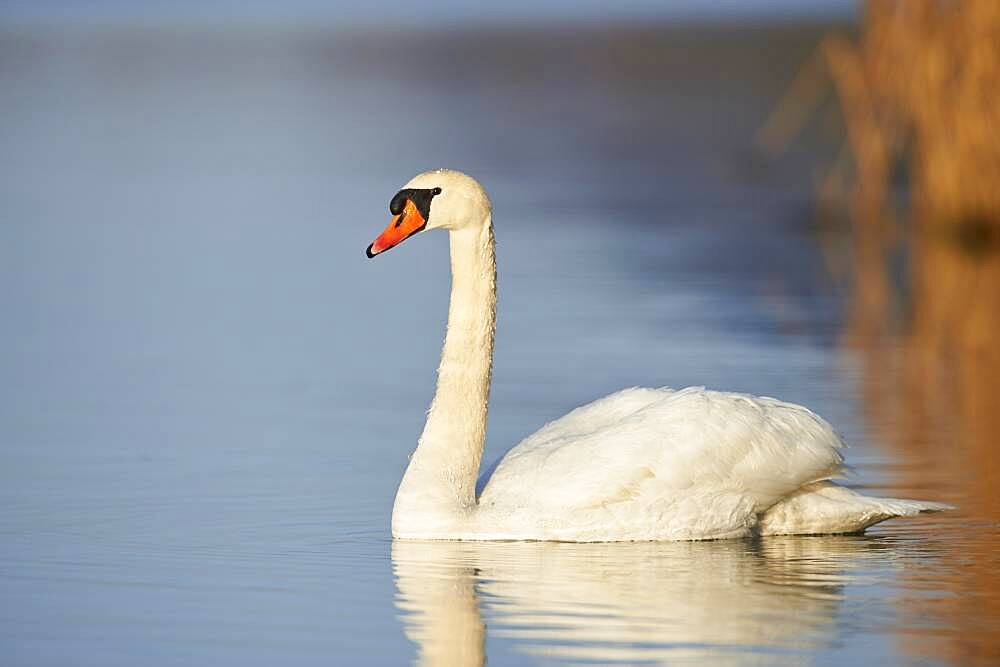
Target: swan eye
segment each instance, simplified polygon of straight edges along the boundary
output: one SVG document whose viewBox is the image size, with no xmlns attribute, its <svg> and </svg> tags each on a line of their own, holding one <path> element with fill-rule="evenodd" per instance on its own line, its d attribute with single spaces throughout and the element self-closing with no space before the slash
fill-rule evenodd
<svg viewBox="0 0 1000 667">
<path fill-rule="evenodd" d="M 440 187 L 434 187 L 432 191 L 432 195 L 437 195 L 441 194 L 442 190 Z"/>
</svg>

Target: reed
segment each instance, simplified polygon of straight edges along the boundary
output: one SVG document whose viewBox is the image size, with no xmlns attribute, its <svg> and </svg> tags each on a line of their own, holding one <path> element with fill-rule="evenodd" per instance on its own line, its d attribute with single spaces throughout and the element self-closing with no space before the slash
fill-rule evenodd
<svg viewBox="0 0 1000 667">
<path fill-rule="evenodd" d="M 831 170 L 819 194 L 845 194 L 854 241 L 853 298 L 844 340 L 861 364 L 862 408 L 873 436 L 889 447 L 935 462 L 934 469 L 912 469 L 901 482 L 914 488 L 955 479 L 961 488 L 955 498 L 968 520 L 989 524 L 1000 519 L 1000 456 L 1000 413 L 996 397 L 1000 392 L 1000 20 L 1000 3 L 996 0 L 868 0 L 858 37 L 837 35 L 826 38 L 761 133 L 761 144 L 778 151 L 807 121 L 805 110 L 822 102 L 820 80 L 831 81 L 845 127 L 845 159 Z M 960 639 L 906 638 L 918 656 L 935 655 L 955 664 L 999 664 L 1000 640 L 995 633 L 978 631 L 975 618 L 996 616 L 1000 596 L 988 538 L 974 538 L 968 543 L 969 566 L 950 583 L 955 595 L 945 603 L 907 605 L 906 612 L 926 617 L 944 616 L 969 631 Z"/>
<path fill-rule="evenodd" d="M 850 330 L 861 338 L 880 335 L 880 316 L 894 309 L 886 257 L 902 248 L 909 260 L 910 302 L 895 309 L 905 314 L 904 328 L 909 336 L 928 339 L 926 347 L 938 348 L 944 333 L 961 346 L 997 352 L 994 334 L 1000 324 L 1000 276 L 995 265 L 1000 248 L 1000 3 L 995 0 L 867 0 L 858 38 L 837 34 L 825 38 L 760 133 L 760 144 L 772 153 L 780 151 L 802 127 L 832 82 L 845 128 L 846 158 L 833 168 L 820 188 L 821 197 L 846 193 L 855 240 L 855 322 Z M 902 174 L 905 187 L 894 187 Z"/>
</svg>

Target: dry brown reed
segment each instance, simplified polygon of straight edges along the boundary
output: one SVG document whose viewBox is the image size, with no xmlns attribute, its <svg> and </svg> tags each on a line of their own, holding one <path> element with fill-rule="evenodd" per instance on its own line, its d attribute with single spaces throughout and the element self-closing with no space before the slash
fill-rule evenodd
<svg viewBox="0 0 1000 667">
<path fill-rule="evenodd" d="M 837 34 L 825 38 L 759 136 L 762 145 L 773 153 L 781 150 L 823 97 L 825 81 L 831 81 L 841 108 L 853 178 L 848 196 L 856 250 L 856 322 L 851 332 L 864 338 L 879 334 L 879 314 L 893 309 L 885 256 L 904 242 L 910 259 L 912 296 L 905 329 L 937 350 L 945 333 L 957 345 L 997 354 L 995 333 L 1000 322 L 1000 269 L 994 266 L 1000 249 L 1000 3 L 995 0 L 868 0 L 857 40 Z M 846 172 L 840 163 L 821 186 L 821 194 L 837 193 Z M 906 176 L 906 205 L 900 208 L 894 181 L 901 170 Z"/>
<path fill-rule="evenodd" d="M 832 81 L 846 132 L 846 163 L 834 166 L 819 194 L 837 193 L 847 171 L 852 177 L 845 193 L 855 244 L 852 306 L 844 341 L 862 364 L 862 408 L 874 436 L 900 454 L 937 462 L 933 470 L 914 469 L 902 483 L 917 488 L 950 480 L 967 520 L 995 523 L 1000 517 L 1000 346 L 1000 1 L 994 0 L 868 0 L 858 39 L 838 35 L 826 38 L 761 133 L 760 142 L 768 150 L 780 151 L 824 96 L 820 81 Z M 952 625 L 969 630 L 953 638 L 905 639 L 921 655 L 933 654 L 955 664 L 999 664 L 1000 638 L 975 626 L 977 618 L 996 618 L 1000 597 L 989 536 L 978 542 L 974 535 L 965 546 L 971 556 L 966 569 L 952 580 L 953 598 L 916 611 L 932 616 L 948 616 Z M 905 255 L 908 268 L 901 280 L 889 257 Z M 906 176 L 902 195 L 895 182 L 900 171 Z"/>
</svg>

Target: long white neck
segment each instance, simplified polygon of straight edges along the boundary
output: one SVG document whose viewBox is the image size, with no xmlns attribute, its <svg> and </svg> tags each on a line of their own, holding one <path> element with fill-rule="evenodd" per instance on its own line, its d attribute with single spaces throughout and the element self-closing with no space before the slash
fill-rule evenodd
<svg viewBox="0 0 1000 667">
<path fill-rule="evenodd" d="M 447 331 L 438 373 L 437 390 L 430 407 L 424 429 L 397 492 L 392 517 L 393 535 L 397 537 L 439 537 L 455 529 L 476 506 L 475 486 L 485 441 L 496 318 L 496 271 L 492 221 L 488 217 L 482 224 L 450 231 L 452 282 Z"/>
</svg>

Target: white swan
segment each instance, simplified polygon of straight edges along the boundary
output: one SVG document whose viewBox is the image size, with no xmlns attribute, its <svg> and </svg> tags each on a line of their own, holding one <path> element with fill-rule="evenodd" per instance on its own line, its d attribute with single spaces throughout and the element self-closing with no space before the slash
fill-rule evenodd
<svg viewBox="0 0 1000 667">
<path fill-rule="evenodd" d="M 695 388 L 627 389 L 578 408 L 530 436 L 505 454 L 477 495 L 477 476 L 484 447 L 496 316 L 494 239 L 490 198 L 479 183 L 458 171 L 436 170 L 416 175 L 390 202 L 392 221 L 365 253 L 372 258 L 426 228 L 444 228 L 450 232 L 452 286 L 448 325 L 434 396 L 423 431 L 399 487 L 392 514 L 392 535 L 404 539 L 612 541 L 679 540 L 731 538 L 753 534 L 852 533 L 889 518 L 945 509 L 946 504 L 865 497 L 830 481 L 841 469 L 843 443 L 827 422 L 804 407 L 773 399 Z"/>
</svg>

